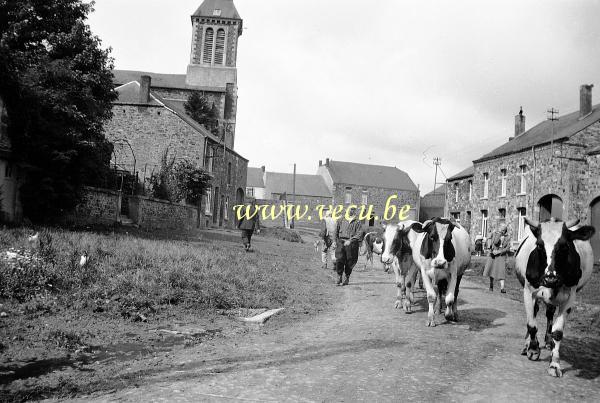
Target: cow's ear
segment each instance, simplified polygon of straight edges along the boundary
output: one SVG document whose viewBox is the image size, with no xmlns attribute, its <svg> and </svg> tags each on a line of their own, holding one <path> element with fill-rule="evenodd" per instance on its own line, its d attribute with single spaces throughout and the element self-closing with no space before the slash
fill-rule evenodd
<svg viewBox="0 0 600 403">
<path fill-rule="evenodd" d="M 416 232 L 419 233 L 425 232 L 425 230 L 422 224 L 418 222 L 412 224 L 408 227 L 409 231 L 411 229 Z"/>
<path fill-rule="evenodd" d="M 569 238 L 572 240 L 577 240 L 586 241 L 593 237 L 595 233 L 595 228 L 591 226 L 583 226 L 575 230 L 567 230 L 569 234 Z M 563 227 L 566 228 L 566 226 Z"/>
<path fill-rule="evenodd" d="M 540 223 L 536 221 L 531 220 L 526 217 L 524 219 L 525 225 L 526 223 L 529 227 L 533 235 L 537 238 L 539 238 L 541 231 Z"/>
</svg>

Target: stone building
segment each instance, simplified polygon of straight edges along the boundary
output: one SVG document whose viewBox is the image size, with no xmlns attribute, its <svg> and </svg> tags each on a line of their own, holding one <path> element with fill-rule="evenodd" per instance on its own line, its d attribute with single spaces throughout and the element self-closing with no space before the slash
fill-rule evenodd
<svg viewBox="0 0 600 403">
<path fill-rule="evenodd" d="M 409 218 L 418 219 L 419 205 L 420 201 L 419 190 L 407 173 L 395 167 L 355 163 L 350 162 L 334 161 L 327 158 L 324 164 L 320 160 L 317 174 L 322 176 L 332 195 L 333 204 L 354 205 L 373 205 L 373 217 L 366 223 L 370 226 L 375 225 L 375 221 L 383 220 L 384 210 L 388 201 L 398 209 L 405 205 L 410 205 Z M 397 213 L 392 222 L 398 219 Z"/>
<path fill-rule="evenodd" d="M 246 197 L 252 199 L 266 199 L 266 189 L 264 180 L 265 172 L 265 165 L 260 168 L 248 167 L 247 181 L 246 186 Z"/>
<path fill-rule="evenodd" d="M 18 167 L 14 164 L 11 152 L 11 143 L 7 133 L 8 115 L 4 101 L 0 97 L 0 198 L 1 202 L 0 207 L 0 219 L 5 222 L 19 222 L 22 217 L 22 209 L 19 198 L 18 191 Z"/>
<path fill-rule="evenodd" d="M 419 216 L 419 220 L 423 222 L 423 221 L 431 219 L 435 217 L 443 217 L 445 213 L 446 185 L 444 184 L 432 191 L 426 194 L 421 198 L 420 203 Z"/>
<path fill-rule="evenodd" d="M 192 42 L 190 60 L 186 74 L 163 74 L 125 70 L 113 70 L 114 82 L 120 98 L 113 105 L 114 118 L 106 125 L 106 135 L 116 145 L 112 163 L 120 169 L 135 173 L 142 179 L 149 177 L 158 170 L 162 156 L 166 151 L 176 158 L 189 160 L 213 174 L 212 186 L 202 203 L 203 218 L 198 220 L 202 225 L 234 227 L 233 205 L 244 202 L 248 161 L 234 150 L 236 132 L 235 128 L 237 107 L 237 71 L 236 66 L 238 38 L 242 33 L 242 21 L 232 0 L 205 0 L 191 17 L 192 29 Z M 217 129 L 211 132 L 187 115 L 184 106 L 190 95 L 195 92 L 201 93 L 210 105 L 214 105 L 217 112 Z"/>
<path fill-rule="evenodd" d="M 446 211 L 470 229 L 471 234 L 485 234 L 504 221 L 511 228 L 515 242 L 524 237 L 524 216 L 543 221 L 552 217 L 565 220 L 577 218 L 600 229 L 600 105 L 592 105 L 592 85 L 581 85 L 580 90 L 580 110 L 554 118 L 559 120 L 546 120 L 525 131 L 525 117 L 521 112 L 515 116 L 515 133 L 506 143 L 479 158 L 465 171 L 448 179 Z M 596 257 L 600 257 L 600 240 L 597 233 L 592 241 Z"/>
</svg>

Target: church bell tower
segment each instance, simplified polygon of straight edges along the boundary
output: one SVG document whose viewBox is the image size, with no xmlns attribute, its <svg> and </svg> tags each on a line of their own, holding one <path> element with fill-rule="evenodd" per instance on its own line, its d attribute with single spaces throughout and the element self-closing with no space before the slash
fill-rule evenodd
<svg viewBox="0 0 600 403">
<path fill-rule="evenodd" d="M 242 21 L 232 0 L 205 0 L 191 17 L 193 29 L 192 33 L 191 54 L 186 76 L 186 83 L 189 87 L 204 91 L 220 93 L 224 94 L 219 110 L 221 111 L 220 119 L 224 125 L 224 129 L 226 133 L 226 143 L 233 148 L 233 141 L 237 102 L 237 73 L 236 64 L 238 39 L 242 32 Z"/>
</svg>

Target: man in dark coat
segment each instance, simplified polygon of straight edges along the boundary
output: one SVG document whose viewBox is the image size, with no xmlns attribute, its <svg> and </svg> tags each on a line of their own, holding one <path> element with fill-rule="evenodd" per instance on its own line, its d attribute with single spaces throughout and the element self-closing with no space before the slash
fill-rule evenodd
<svg viewBox="0 0 600 403">
<path fill-rule="evenodd" d="M 336 249 L 335 253 L 336 259 L 336 269 L 338 276 L 337 285 L 348 285 L 350 276 L 353 268 L 357 262 L 359 253 L 359 246 L 363 236 L 362 223 L 356 218 L 356 208 L 349 207 L 347 216 L 339 219 L 336 226 L 335 237 Z M 342 283 L 342 277 L 343 273 L 345 276 Z"/>
<path fill-rule="evenodd" d="M 244 245 L 245 250 L 249 251 L 251 247 L 251 239 L 254 232 L 260 233 L 260 228 L 259 213 L 257 210 L 255 213 L 255 203 L 254 201 L 251 203 L 250 214 L 256 213 L 250 218 L 245 216 L 242 216 L 238 223 L 238 227 L 241 231 L 242 241 Z"/>
</svg>

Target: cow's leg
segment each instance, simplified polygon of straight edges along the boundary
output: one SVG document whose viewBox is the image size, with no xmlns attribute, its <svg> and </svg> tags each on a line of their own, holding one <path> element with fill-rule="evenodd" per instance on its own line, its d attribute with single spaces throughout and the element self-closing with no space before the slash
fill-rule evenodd
<svg viewBox="0 0 600 403">
<path fill-rule="evenodd" d="M 395 275 L 396 286 L 397 288 L 397 297 L 395 303 L 395 308 L 397 309 L 399 308 L 404 304 L 402 303 L 404 291 L 404 286 L 401 274 L 399 265 L 395 259 L 394 260 L 391 265 L 392 265 L 393 271 Z"/>
<path fill-rule="evenodd" d="M 457 270 L 455 262 L 452 261 L 450 269 L 450 278 L 448 282 L 447 295 L 446 293 L 445 302 L 446 304 L 445 317 L 447 321 L 454 321 L 454 315 L 453 307 L 455 300 L 455 290 L 457 282 Z"/>
<path fill-rule="evenodd" d="M 414 304 L 415 300 L 414 294 L 413 290 L 416 285 L 416 278 L 418 271 L 417 267 L 412 260 L 412 258 L 409 258 L 408 263 L 410 265 L 408 270 L 406 284 L 407 292 L 407 296 L 410 302 L 409 307 L 409 312 L 410 310 L 411 304 Z"/>
<path fill-rule="evenodd" d="M 458 276 L 457 277 L 456 283 L 453 293 L 454 291 L 454 302 L 452 305 L 452 320 L 456 322 L 458 321 L 457 307 L 458 303 L 458 296 L 460 283 L 462 279 L 462 275 Z"/>
<path fill-rule="evenodd" d="M 537 326 L 536 317 L 539 307 L 537 301 L 533 297 L 531 292 L 527 286 L 525 286 L 523 291 L 524 297 L 524 304 L 527 317 L 527 326 L 526 345 L 522 352 L 523 355 L 527 355 L 528 359 L 533 360 L 539 360 L 540 352 L 539 343 L 537 339 Z"/>
<path fill-rule="evenodd" d="M 554 346 L 552 350 L 552 355 L 551 362 L 548 369 L 548 374 L 555 377 L 562 377 L 562 370 L 560 364 L 560 356 L 559 354 L 560 344 L 563 338 L 563 332 L 567 317 L 570 311 L 570 308 L 573 304 L 575 300 L 575 291 L 573 289 L 567 302 L 558 306 L 558 315 L 552 326 L 552 331 L 551 335 Z"/>
<path fill-rule="evenodd" d="M 546 313 L 547 325 L 545 337 L 545 347 L 549 350 L 553 350 L 554 345 L 551 333 L 552 333 L 553 318 L 556 310 L 555 306 L 550 304 L 546 304 Z"/>
<path fill-rule="evenodd" d="M 420 266 L 420 271 L 423 281 L 427 295 L 428 305 L 428 313 L 427 326 L 436 326 L 434 318 L 434 304 L 436 300 L 437 296 L 437 292 L 432 283 L 431 279 L 426 272 L 422 263 Z"/>
</svg>

